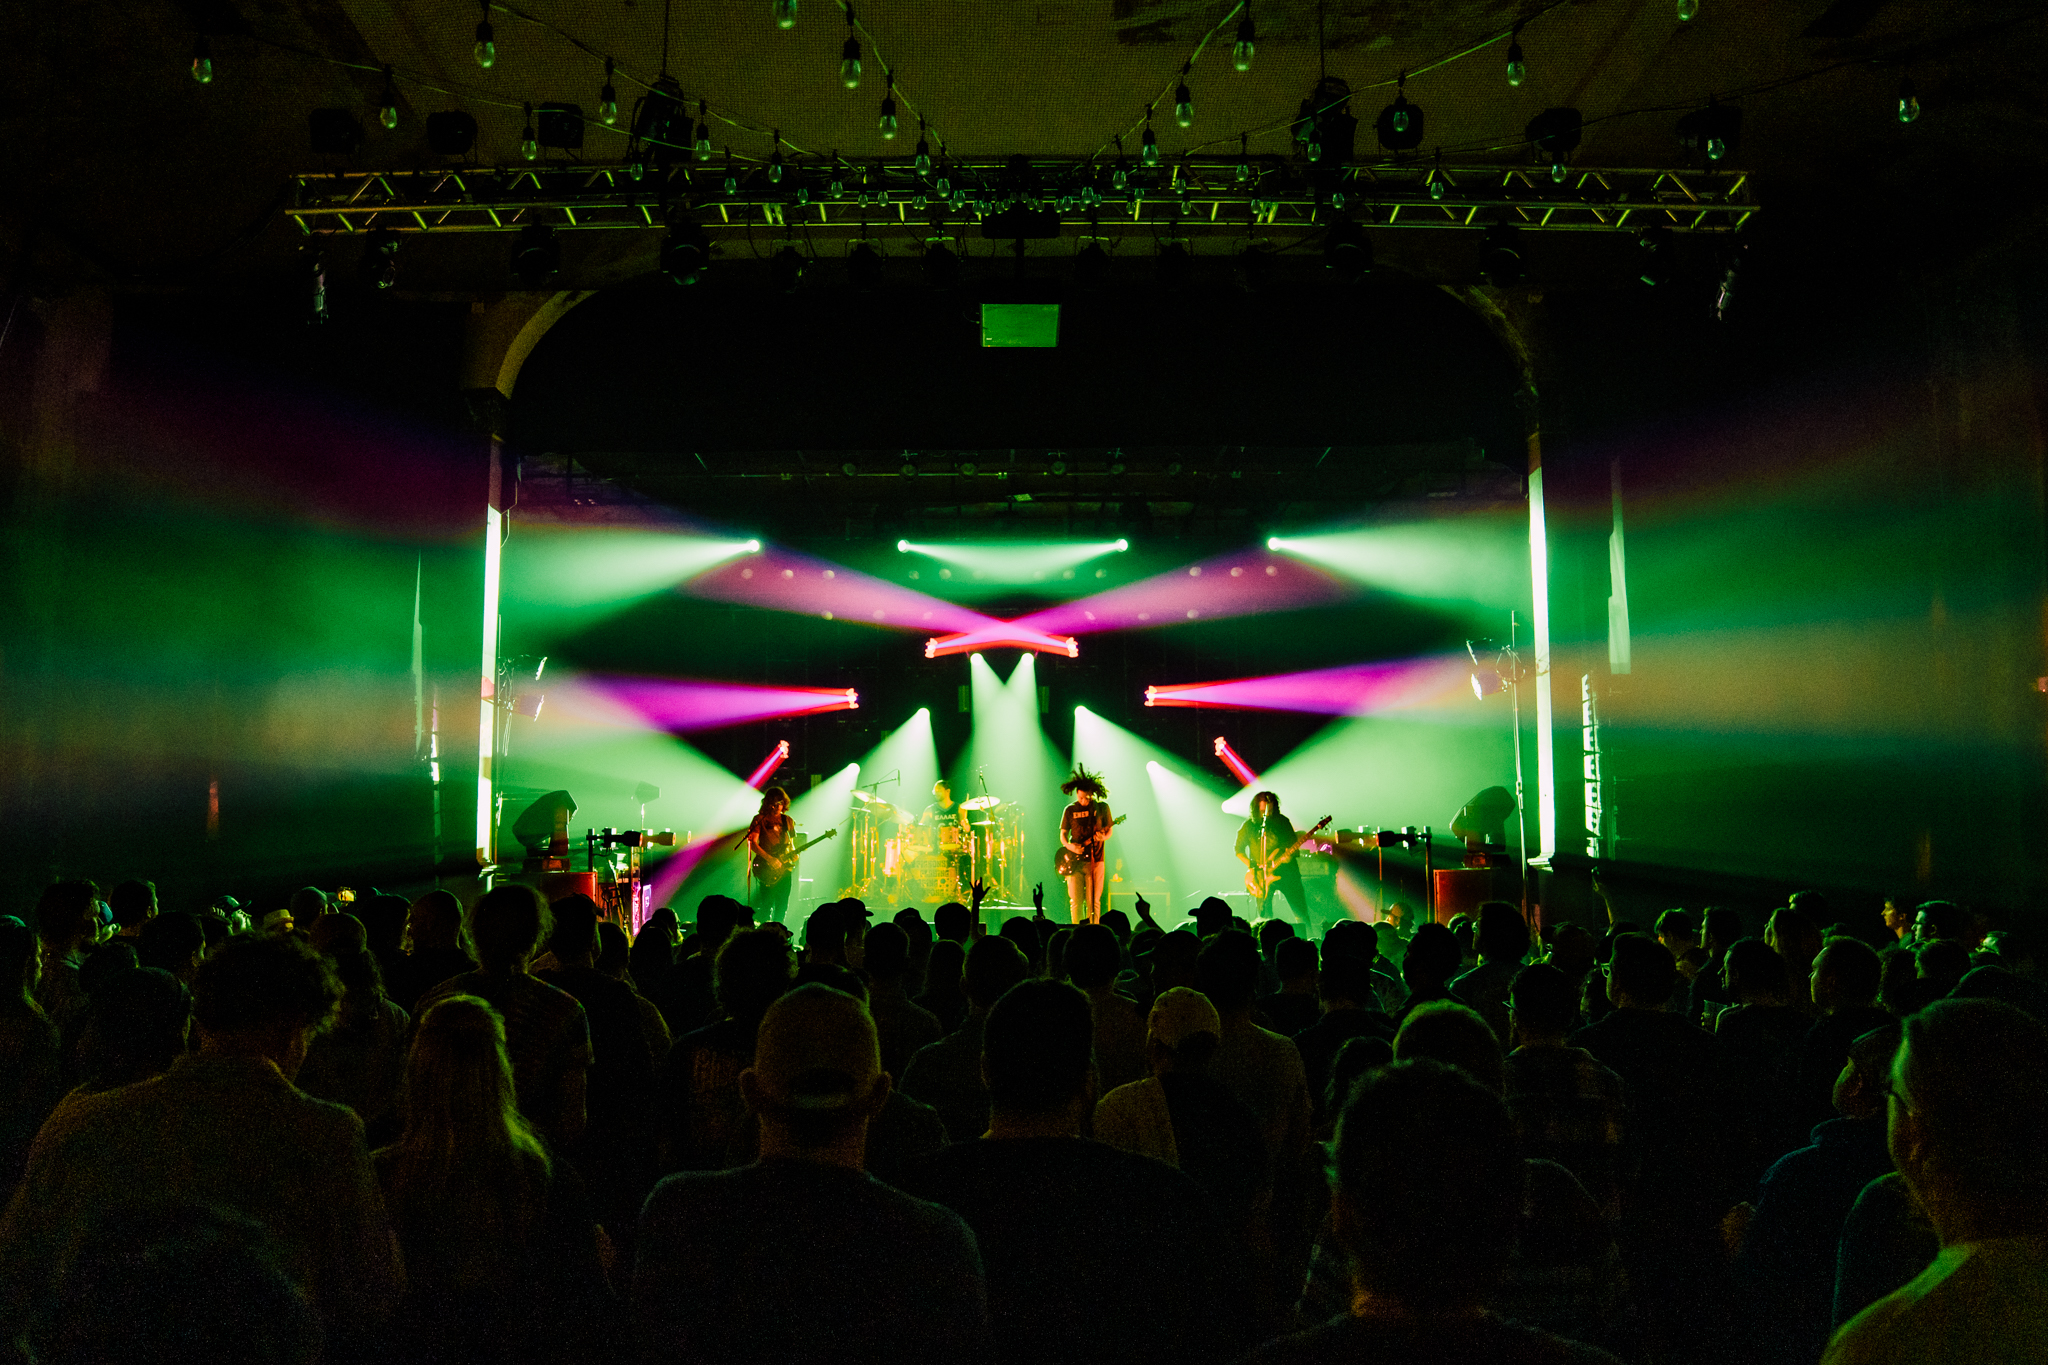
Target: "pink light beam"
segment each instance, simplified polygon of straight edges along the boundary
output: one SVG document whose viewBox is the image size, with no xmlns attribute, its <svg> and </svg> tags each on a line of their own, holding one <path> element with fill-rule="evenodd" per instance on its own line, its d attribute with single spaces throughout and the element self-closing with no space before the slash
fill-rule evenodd
<svg viewBox="0 0 2048 1365">
<path fill-rule="evenodd" d="M 1244 788 L 1257 785 L 1258 775 L 1234 750 L 1226 738 L 1219 736 L 1214 740 L 1214 753 Z M 1148 705 L 1154 704 L 1148 700 Z"/>
<path fill-rule="evenodd" d="M 589 679 L 587 685 L 638 715 L 645 723 L 670 733 L 684 733 L 783 717 L 858 708 L 858 692 L 852 688 L 770 687 L 718 682 L 609 676 Z"/>
<path fill-rule="evenodd" d="M 1078 643 L 1072 636 L 1056 637 L 1014 622 L 998 622 L 986 628 L 926 640 L 925 655 L 928 659 L 977 650 L 1012 647 L 1024 650 L 1062 655 L 1069 658 L 1078 657 Z"/>
<path fill-rule="evenodd" d="M 761 553 L 718 566 L 683 582 L 677 589 L 695 597 L 898 630 L 961 633 L 1000 627 L 1003 623 L 971 609 L 817 559 L 773 547 Z"/>
<path fill-rule="evenodd" d="M 1351 665 L 1292 674 L 1202 683 L 1153 686 L 1146 688 L 1146 706 L 1184 706 L 1297 712 L 1328 715 L 1356 715 L 1428 704 L 1466 689 L 1468 664 L 1460 655 L 1415 660 Z"/>
<path fill-rule="evenodd" d="M 784 740 L 778 742 L 747 779 L 747 785 L 757 790 L 761 790 L 769 778 L 790 755 L 791 747 L 788 741 Z"/>
<path fill-rule="evenodd" d="M 1054 605 L 1007 625 L 1055 635 L 1072 635 L 1103 631 L 1135 629 L 1301 609 L 1341 600 L 1356 593 L 1358 588 L 1310 564 L 1253 550 L 1246 550 L 1188 566 L 1072 602 Z"/>
</svg>

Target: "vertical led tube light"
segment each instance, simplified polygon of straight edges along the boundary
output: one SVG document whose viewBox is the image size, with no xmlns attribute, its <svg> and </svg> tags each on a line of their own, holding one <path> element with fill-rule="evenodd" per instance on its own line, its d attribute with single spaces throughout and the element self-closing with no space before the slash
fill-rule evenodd
<svg viewBox="0 0 2048 1365">
<path fill-rule="evenodd" d="M 497 678 L 499 603 L 503 515 L 494 504 L 487 506 L 484 560 L 483 600 L 476 848 L 479 865 L 486 866 L 495 861 L 494 762 L 497 707 L 495 692 Z M 495 448 L 492 455 L 494 466 L 497 458 Z"/>
<path fill-rule="evenodd" d="M 1533 605 L 1533 642 L 1536 697 L 1539 851 L 1535 863 L 1548 867 L 1556 851 L 1555 759 L 1552 730 L 1551 645 L 1548 600 L 1548 556 L 1542 469 L 1538 468 L 1528 474 L 1530 568 Z"/>
</svg>

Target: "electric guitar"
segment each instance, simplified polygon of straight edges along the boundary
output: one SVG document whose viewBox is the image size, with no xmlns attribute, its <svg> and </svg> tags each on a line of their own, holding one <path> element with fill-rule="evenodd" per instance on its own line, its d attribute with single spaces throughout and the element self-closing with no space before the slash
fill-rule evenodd
<svg viewBox="0 0 2048 1365">
<path fill-rule="evenodd" d="M 777 885 L 795 869 L 799 855 L 812 846 L 835 837 L 837 832 L 835 828 L 803 841 L 780 858 L 763 853 L 758 854 L 754 874 L 756 883 L 764 889 Z"/>
<path fill-rule="evenodd" d="M 1264 901 L 1271 895 L 1273 887 L 1278 878 L 1278 868 L 1287 859 L 1293 856 L 1304 843 L 1331 824 L 1334 816 L 1326 815 L 1316 825 L 1301 833 L 1285 848 L 1274 851 L 1265 861 L 1263 866 L 1255 863 L 1248 869 L 1245 881 L 1247 891 L 1255 900 Z"/>
<path fill-rule="evenodd" d="M 1055 873 L 1063 877 L 1082 871 L 1087 863 L 1095 860 L 1094 856 L 1106 838 L 1108 832 L 1102 831 L 1092 836 L 1080 854 L 1072 853 L 1063 842 L 1056 854 Z M 1110 828 L 1123 824 L 1129 815 L 1119 815 L 1110 824 Z"/>
</svg>

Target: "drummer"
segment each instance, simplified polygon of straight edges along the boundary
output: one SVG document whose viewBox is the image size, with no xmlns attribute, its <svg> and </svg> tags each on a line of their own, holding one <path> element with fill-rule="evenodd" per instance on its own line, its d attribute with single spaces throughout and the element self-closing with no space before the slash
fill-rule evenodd
<svg viewBox="0 0 2048 1365">
<path fill-rule="evenodd" d="M 939 849 L 943 855 L 954 859 L 963 886 L 968 884 L 970 864 L 968 837 L 968 818 L 966 810 L 954 801 L 952 789 L 949 782 L 942 778 L 933 785 L 934 802 L 927 806 L 918 821 L 919 825 L 939 829 Z M 947 829 L 958 830 L 957 834 L 950 837 L 945 833 Z"/>
</svg>

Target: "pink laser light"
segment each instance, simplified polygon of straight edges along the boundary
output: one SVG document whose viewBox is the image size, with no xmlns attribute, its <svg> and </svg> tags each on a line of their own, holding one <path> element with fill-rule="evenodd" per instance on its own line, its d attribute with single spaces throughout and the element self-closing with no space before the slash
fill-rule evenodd
<svg viewBox="0 0 2048 1365">
<path fill-rule="evenodd" d="M 713 853 L 732 846 L 743 831 L 742 828 L 700 838 L 679 849 L 660 864 L 648 880 L 649 903 L 657 907 L 665 905 L 681 888 L 690 875 Z"/>
<path fill-rule="evenodd" d="M 587 684 L 609 699 L 624 705 L 647 723 L 670 733 L 697 731 L 776 718 L 858 708 L 858 692 L 852 688 L 772 687 L 690 680 L 671 680 L 612 676 L 589 679 Z"/>
<path fill-rule="evenodd" d="M 1082 599 L 1049 607 L 1007 625 L 1053 634 L 1073 634 L 1152 627 L 1306 608 L 1343 599 L 1358 589 L 1315 566 L 1250 549 L 1191 565 Z"/>
<path fill-rule="evenodd" d="M 925 648 L 925 657 L 931 658 L 983 649 L 1012 648 L 1063 655 L 1070 658 L 1078 657 L 1078 643 L 1072 636 L 1056 637 L 1013 622 L 998 622 L 984 629 L 928 639 Z"/>
<path fill-rule="evenodd" d="M 768 779 L 790 755 L 791 747 L 787 740 L 778 742 L 747 779 L 747 784 L 758 790 L 762 788 Z"/>
<path fill-rule="evenodd" d="M 1202 683 L 1155 686 L 1146 688 L 1147 706 L 1186 706 L 1299 712 L 1329 715 L 1357 715 L 1424 704 L 1454 695 L 1466 687 L 1468 667 L 1461 655 L 1414 660 L 1352 665 L 1292 674 Z"/>
<path fill-rule="evenodd" d="M 1239 782 L 1241 786 L 1250 787 L 1257 785 L 1258 775 L 1234 750 L 1226 738 L 1219 736 L 1214 740 L 1214 752 L 1217 757 Z"/>
<path fill-rule="evenodd" d="M 686 581 L 678 589 L 697 597 L 893 629 L 962 633 L 998 627 L 1003 624 L 983 613 L 816 559 L 777 548 L 715 567 Z"/>
</svg>

